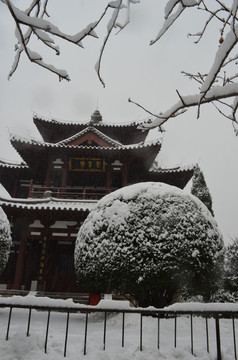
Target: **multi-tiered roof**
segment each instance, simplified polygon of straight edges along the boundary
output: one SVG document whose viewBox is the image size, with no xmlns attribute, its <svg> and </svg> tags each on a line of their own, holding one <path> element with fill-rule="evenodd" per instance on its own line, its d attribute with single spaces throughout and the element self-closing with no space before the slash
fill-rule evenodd
<svg viewBox="0 0 238 360">
<path fill-rule="evenodd" d="M 13 246 L 7 267 L 0 281 L 13 289 L 31 289 L 32 283 L 37 282 L 37 289 L 48 291 L 69 292 L 82 291 L 76 280 L 73 264 L 74 244 L 79 227 L 101 197 L 116 189 L 130 184 L 147 181 L 160 181 L 183 188 L 193 175 L 193 167 L 177 167 L 169 169 L 163 169 L 156 166 L 155 160 L 161 149 L 161 143 L 159 139 L 148 143 L 147 139 L 148 131 L 138 130 L 138 124 L 134 122 L 127 124 L 117 124 L 104 122 L 100 113 L 97 109 L 88 122 L 68 123 L 35 116 L 33 120 L 43 140 L 27 139 L 14 135 L 10 138 L 11 143 L 22 159 L 21 163 L 0 161 L 0 181 L 8 192 L 11 197 L 0 197 L 0 204 L 6 213 L 12 225 Z"/>
<path fill-rule="evenodd" d="M 119 124 L 107 123 L 103 121 L 100 113 L 97 109 L 92 116 L 90 121 L 83 123 L 69 123 L 53 120 L 46 119 L 38 116 L 34 116 L 33 120 L 43 139 L 44 140 L 28 139 L 12 135 L 10 141 L 23 160 L 21 164 L 0 161 L 0 170 L 1 182 L 8 192 L 13 196 L 15 179 L 24 180 L 28 180 L 32 179 L 41 183 L 45 182 L 49 165 L 50 158 L 71 158 L 79 157 L 82 158 L 90 158 L 94 157 L 106 159 L 106 161 L 112 163 L 117 160 L 127 165 L 127 182 L 128 184 L 140 181 L 164 181 L 182 188 L 184 187 L 192 175 L 193 171 L 192 167 L 182 168 L 178 167 L 169 169 L 156 168 L 153 163 L 161 148 L 161 144 L 160 140 L 149 142 L 146 141 L 148 131 L 141 131 L 135 121 L 128 124 Z"/>
</svg>

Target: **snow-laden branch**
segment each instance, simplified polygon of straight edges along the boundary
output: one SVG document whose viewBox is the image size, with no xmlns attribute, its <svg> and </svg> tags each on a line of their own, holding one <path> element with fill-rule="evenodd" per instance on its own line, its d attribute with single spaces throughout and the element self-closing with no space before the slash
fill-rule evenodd
<svg viewBox="0 0 238 360">
<path fill-rule="evenodd" d="M 123 0 L 110 1 L 105 8 L 102 15 L 95 21 L 89 24 L 85 28 L 73 35 L 67 34 L 63 32 L 54 24 L 44 17 L 49 17 L 47 7 L 49 0 L 39 1 L 41 0 L 33 0 L 25 11 L 16 7 L 13 3 L 13 0 L 1 0 L 8 8 L 16 24 L 16 29 L 15 33 L 17 38 L 17 43 L 15 47 L 16 55 L 9 75 L 9 79 L 17 69 L 22 53 L 25 53 L 30 61 L 58 75 L 60 80 L 63 79 L 70 80 L 67 71 L 58 69 L 53 65 L 47 64 L 43 61 L 43 57 L 29 48 L 29 43 L 33 35 L 44 44 L 43 45 L 55 51 L 56 55 L 60 55 L 60 51 L 59 46 L 55 44 L 54 37 L 60 38 L 75 45 L 83 48 L 82 40 L 89 36 L 91 37 L 98 38 L 95 29 L 105 16 L 109 9 L 113 9 L 107 29 L 107 34 L 100 52 L 99 59 L 96 65 L 98 76 L 103 85 L 105 85 L 101 77 L 100 71 L 102 56 L 108 40 L 114 27 L 119 27 L 121 31 L 130 22 L 130 3 L 135 4 L 139 2 L 139 0 L 127 0 L 127 5 L 123 5 Z M 127 8 L 127 15 L 125 23 L 122 25 L 117 21 L 119 13 L 123 8 Z M 22 27 L 27 27 L 27 30 L 25 34 L 23 32 Z"/>
<path fill-rule="evenodd" d="M 39 1 L 34 0 L 26 11 L 23 11 L 14 6 L 10 0 L 2 0 L 7 6 L 16 24 L 16 29 L 15 33 L 18 41 L 16 48 L 17 53 L 11 70 L 9 74 L 9 78 L 15 72 L 18 66 L 22 52 L 25 52 L 29 60 L 58 75 L 60 79 L 70 80 L 67 71 L 58 69 L 54 66 L 44 62 L 41 55 L 34 52 L 29 48 L 27 46 L 32 35 L 35 34 L 42 43 L 55 51 L 58 56 L 60 52 L 58 45 L 54 45 L 54 40 L 48 35 L 50 34 L 72 43 L 83 48 L 81 41 L 87 36 L 97 37 L 95 30 L 94 30 L 98 23 L 96 22 L 90 24 L 84 29 L 74 35 L 69 35 L 59 30 L 59 28 L 47 20 L 42 18 L 47 14 L 46 8 L 48 0 L 42 3 Z M 24 36 L 21 25 L 24 25 L 28 27 L 26 34 Z M 31 16 L 33 9 L 37 9 L 35 15 Z"/>
<path fill-rule="evenodd" d="M 152 45 L 160 39 L 179 17 L 185 9 L 187 7 L 197 6 L 198 2 L 195 0 L 171 0 L 169 1 L 168 1 L 166 6 L 165 9 L 165 21 L 163 26 L 154 40 L 153 40 L 149 43 Z M 176 6 L 178 6 L 177 10 L 173 13 L 172 13 Z"/>
<path fill-rule="evenodd" d="M 98 76 L 103 86 L 105 87 L 105 84 L 103 80 L 102 79 L 100 72 L 102 58 L 105 47 L 112 31 L 115 26 L 116 28 L 116 23 L 119 13 L 119 12 L 122 7 L 122 0 L 119 0 L 109 4 L 111 5 L 108 6 L 114 7 L 114 10 L 111 18 L 108 24 L 107 29 L 107 34 L 104 41 L 103 45 L 100 52 L 99 59 L 95 66 Z"/>
<path fill-rule="evenodd" d="M 208 74 L 204 83 L 201 88 L 201 93 L 207 94 L 206 93 L 211 87 L 214 83 L 217 76 L 220 71 L 221 68 L 227 58 L 229 54 L 237 43 L 237 36 L 236 31 L 238 34 L 238 26 L 237 24 L 236 28 L 231 30 L 227 35 L 225 39 L 221 45 L 220 46 L 215 56 L 214 62 Z"/>
<path fill-rule="evenodd" d="M 205 97 L 200 93 L 193 95 L 182 96 L 179 94 L 180 100 L 166 111 L 159 114 L 153 114 L 144 107 L 137 103 L 129 99 L 129 102 L 133 103 L 155 117 L 154 119 L 140 124 L 138 128 L 145 129 L 150 129 L 160 127 L 169 119 L 173 117 L 177 116 L 184 112 L 187 108 L 196 106 L 201 103 L 202 104 L 210 103 L 231 97 L 238 96 L 238 84 L 229 84 L 223 87 L 218 86 L 211 89 L 207 92 Z M 232 112 L 228 118 L 233 121 L 237 122 L 234 117 L 233 106 L 232 108 Z M 237 100 L 234 104 L 237 111 Z"/>
<path fill-rule="evenodd" d="M 139 104 L 136 104 L 156 118 L 149 124 L 144 124 L 146 128 L 160 126 L 170 118 L 183 113 L 188 107 L 197 106 L 199 117 L 201 104 L 212 102 L 220 113 L 233 122 L 233 126 L 237 124 L 238 95 L 237 84 L 238 72 L 233 69 L 238 63 L 238 53 L 236 49 L 238 41 L 238 0 L 232 0 L 230 6 L 221 0 L 167 0 L 164 13 L 164 23 L 155 38 L 149 43 L 152 45 L 158 42 L 161 37 L 166 35 L 167 31 L 171 31 L 175 22 L 183 16 L 185 12 L 190 11 L 192 17 L 203 15 L 201 27 L 195 34 L 189 34 L 197 45 L 205 37 L 212 23 L 218 22 L 219 26 L 218 34 L 219 36 L 218 49 L 211 67 L 205 75 L 198 72 L 194 75 L 183 70 L 183 74 L 196 82 L 198 90 L 196 95 L 183 96 L 177 91 L 179 101 L 161 115 L 154 115 Z M 58 69 L 53 65 L 45 63 L 41 54 L 31 49 L 31 40 L 34 35 L 44 46 L 55 52 L 56 55 L 60 55 L 59 45 L 55 44 L 55 39 L 59 38 L 76 46 L 82 48 L 82 40 L 88 37 L 98 38 L 96 31 L 98 26 L 107 14 L 109 18 L 106 31 L 106 35 L 102 42 L 98 60 L 95 66 L 99 80 L 105 86 L 101 73 L 102 61 L 105 49 L 114 29 L 117 28 L 117 33 L 124 29 L 130 21 L 130 4 L 138 4 L 140 0 L 120 0 L 108 1 L 101 15 L 93 22 L 73 35 L 67 34 L 60 30 L 58 26 L 49 20 L 48 7 L 50 0 L 29 0 L 30 4 L 26 10 L 19 9 L 13 4 L 15 0 L 0 0 L 3 4 L 7 6 L 16 24 L 16 31 L 17 43 L 15 47 L 16 54 L 9 77 L 17 70 L 23 52 L 30 61 L 58 75 L 60 79 L 70 80 L 67 71 Z M 126 11 L 124 21 L 120 21 L 119 17 L 124 8 Z M 229 109 L 229 115 L 225 112 Z M 232 99 L 231 104 L 227 101 Z"/>
<path fill-rule="evenodd" d="M 219 0 L 214 1 L 202 0 L 198 1 L 194 0 L 169 0 L 165 6 L 164 23 L 155 39 L 151 41 L 151 45 L 155 44 L 172 26 L 182 15 L 183 12 L 189 8 L 196 11 L 197 17 L 201 12 L 209 15 L 200 29 L 196 34 L 187 34 L 197 38 L 196 45 L 204 37 L 210 25 L 213 21 L 217 21 L 221 24 L 220 31 L 219 47 L 217 53 L 215 54 L 213 64 L 206 74 L 202 75 L 201 73 L 193 74 L 183 71 L 183 74 L 193 80 L 198 84 L 198 93 L 195 95 L 181 96 L 177 90 L 179 101 L 164 112 L 159 114 L 153 114 L 154 120 L 141 124 L 140 128 L 145 129 L 158 127 L 160 130 L 162 124 L 172 117 L 178 116 L 190 107 L 198 106 L 198 117 L 199 117 L 201 105 L 207 103 L 213 103 L 217 110 L 228 119 L 232 121 L 236 134 L 238 135 L 237 119 L 238 99 L 238 87 L 237 80 L 238 76 L 237 72 L 233 72 L 233 67 L 237 64 L 238 54 L 232 54 L 238 42 L 238 19 L 237 15 L 238 9 L 238 0 L 233 0 L 231 7 Z M 144 110 L 152 116 L 151 112 L 136 102 L 129 100 Z M 233 98 L 233 102 L 231 104 L 226 101 Z M 228 115 L 223 108 L 229 109 Z"/>
</svg>

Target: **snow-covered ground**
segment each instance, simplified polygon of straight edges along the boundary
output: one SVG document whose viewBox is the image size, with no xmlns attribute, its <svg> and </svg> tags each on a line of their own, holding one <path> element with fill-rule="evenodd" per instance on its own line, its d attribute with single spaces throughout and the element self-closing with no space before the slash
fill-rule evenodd
<svg viewBox="0 0 238 360">
<path fill-rule="evenodd" d="M 158 334 L 158 322 L 156 318 L 143 316 L 143 350 L 140 352 L 140 315 L 131 313 L 125 315 L 125 345 L 122 349 L 122 314 L 108 314 L 106 337 L 106 348 L 103 350 L 104 317 L 103 313 L 89 313 L 87 348 L 87 353 L 84 357 L 85 314 L 75 313 L 70 315 L 66 358 L 73 360 L 84 358 L 86 360 L 131 360 L 178 359 L 216 359 L 215 319 L 208 319 L 209 331 L 209 354 L 207 351 L 205 318 L 193 317 L 193 349 L 194 355 L 191 354 L 191 325 L 189 316 L 177 317 L 177 334 L 176 349 L 174 345 L 174 319 L 160 319 L 160 349 L 157 348 Z M 64 358 L 65 331 L 67 314 L 62 312 L 52 312 L 51 314 L 46 355 L 44 350 L 47 319 L 48 312 L 33 310 L 29 337 L 26 336 L 28 315 L 28 310 L 22 309 L 13 309 L 8 341 L 5 340 L 8 321 L 9 309 L 0 307 L 0 348 L 1 360 L 32 360 L 45 359 L 52 360 Z M 221 319 L 220 324 L 223 360 L 234 359 L 233 327 L 231 319 Z"/>
</svg>

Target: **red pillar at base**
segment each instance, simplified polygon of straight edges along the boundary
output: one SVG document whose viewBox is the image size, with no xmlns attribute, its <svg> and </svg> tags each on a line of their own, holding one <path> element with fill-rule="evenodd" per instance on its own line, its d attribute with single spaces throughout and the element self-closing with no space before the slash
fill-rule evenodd
<svg viewBox="0 0 238 360">
<path fill-rule="evenodd" d="M 101 295 L 99 294 L 90 294 L 89 297 L 89 305 L 96 305 L 100 302 L 101 298 Z"/>
<path fill-rule="evenodd" d="M 25 220 L 22 231 L 20 243 L 19 248 L 19 252 L 18 254 L 16 267 L 14 280 L 13 287 L 11 288 L 15 289 L 20 290 L 21 288 L 23 276 L 24 266 L 25 258 L 27 243 L 27 238 L 29 223 L 29 221 Z"/>
</svg>

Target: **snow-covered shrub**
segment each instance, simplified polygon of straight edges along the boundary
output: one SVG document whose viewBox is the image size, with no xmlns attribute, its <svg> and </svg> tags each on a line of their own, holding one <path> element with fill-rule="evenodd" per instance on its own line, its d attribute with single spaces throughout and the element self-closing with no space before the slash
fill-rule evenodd
<svg viewBox="0 0 238 360">
<path fill-rule="evenodd" d="M 238 238 L 234 239 L 233 243 L 227 246 L 225 256 L 225 262 L 224 281 L 224 288 L 226 291 L 230 291 L 232 293 L 237 293 L 238 295 Z"/>
<path fill-rule="evenodd" d="M 10 230 L 10 226 L 6 215 L 2 209 L 1 207 L 0 210 L 0 274 L 1 274 L 5 267 L 9 257 L 11 241 Z"/>
<path fill-rule="evenodd" d="M 238 294 L 237 292 L 233 292 L 227 291 L 223 289 L 220 289 L 212 295 L 210 301 L 211 302 L 228 303 L 226 302 L 232 303 L 236 303 L 238 300 Z"/>
<path fill-rule="evenodd" d="M 223 241 L 214 219 L 203 203 L 195 197 L 175 187 L 160 183 L 147 182 L 125 187 L 110 194 L 101 199 L 94 210 L 90 213 L 79 231 L 75 248 L 75 267 L 79 280 L 88 286 L 90 291 L 102 291 L 111 290 L 126 294 L 131 294 L 141 306 L 153 305 L 162 306 L 169 304 L 185 287 L 187 293 L 193 295 L 200 294 L 208 298 L 211 292 L 216 291 L 223 254 Z"/>
</svg>

